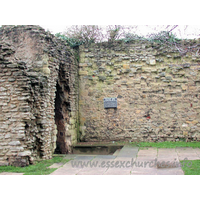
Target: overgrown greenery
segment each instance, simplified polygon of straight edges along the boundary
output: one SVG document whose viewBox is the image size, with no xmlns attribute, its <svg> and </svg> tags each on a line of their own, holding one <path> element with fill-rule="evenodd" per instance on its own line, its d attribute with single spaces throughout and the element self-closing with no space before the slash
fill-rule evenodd
<svg viewBox="0 0 200 200">
<path fill-rule="evenodd" d="M 145 37 L 135 34 L 136 30 L 136 26 L 114 25 L 109 25 L 104 28 L 104 30 L 101 26 L 95 25 L 85 25 L 77 26 L 79 25 L 74 25 L 70 27 L 68 27 L 67 31 L 63 34 L 60 33 L 54 34 L 58 37 L 64 40 L 72 47 L 76 47 L 83 44 L 87 44 L 96 43 L 104 41 L 112 42 L 117 41 L 121 41 L 126 43 L 130 43 L 134 41 L 146 41 L 153 42 L 161 44 L 173 45 L 177 43 L 181 40 L 177 38 L 172 32 L 168 31 L 161 31 L 157 33 L 153 33 Z"/>
<path fill-rule="evenodd" d="M 65 157 L 53 157 L 53 158 L 49 160 L 45 160 L 38 162 L 33 165 L 31 165 L 24 167 L 5 166 L 0 166 L 0 173 L 3 172 L 23 173 L 25 174 L 23 175 L 46 175 L 51 173 L 55 171 L 58 168 L 47 168 L 50 166 L 55 163 L 63 163 L 63 164 L 69 161 L 70 160 L 63 158 Z"/>
<path fill-rule="evenodd" d="M 183 166 L 182 165 L 182 170 L 183 170 L 185 175 L 200 175 L 200 160 L 186 160 L 184 161 L 180 161 Z"/>
<path fill-rule="evenodd" d="M 56 33 L 58 34 L 55 34 L 55 36 L 66 41 L 68 45 L 72 47 L 76 47 L 81 45 L 85 43 L 81 40 L 76 38 L 70 38 L 60 33 Z"/>
<path fill-rule="evenodd" d="M 129 43 L 135 41 L 143 41 L 147 40 L 147 38 L 140 36 L 136 34 L 133 34 L 130 33 L 126 34 L 124 38 L 120 39 L 126 43 Z"/>
<path fill-rule="evenodd" d="M 82 25 L 80 26 L 76 25 L 72 25 L 72 26 L 68 28 L 66 32 L 63 34 L 60 33 L 54 34 L 58 37 L 65 40 L 71 47 L 76 47 L 82 44 L 89 44 L 101 41 L 102 37 L 102 30 L 100 26 L 96 25 Z"/>
<path fill-rule="evenodd" d="M 109 42 L 120 41 L 124 42 L 125 43 L 129 43 L 137 41 L 145 41 L 154 42 L 160 44 L 164 43 L 170 45 L 172 45 L 181 41 L 181 39 L 178 39 L 174 34 L 163 31 L 156 34 L 153 34 L 148 37 L 145 37 L 134 34 L 129 33 L 125 35 L 126 36 L 120 39 L 116 39 L 114 34 L 116 34 L 116 33 L 113 29 L 113 35 L 111 39 L 109 39 Z M 68 45 L 72 47 L 76 47 L 86 43 L 88 44 L 95 43 L 95 40 L 91 40 L 87 41 L 87 42 L 81 39 L 75 38 L 70 38 L 60 33 L 56 33 L 55 36 L 62 39 L 66 41 Z"/>
<path fill-rule="evenodd" d="M 152 34 L 147 37 L 143 37 L 136 34 L 132 34 L 130 33 L 126 34 L 124 38 L 120 39 L 126 43 L 129 43 L 135 41 L 146 41 L 153 42 L 161 44 L 161 43 L 165 43 L 169 44 L 180 43 L 178 42 L 182 40 L 180 39 L 178 39 L 175 34 L 165 31 L 160 31 L 162 32 Z"/>
<path fill-rule="evenodd" d="M 178 39 L 175 34 L 165 31 L 162 31 L 156 34 L 152 34 L 146 39 L 151 42 L 162 43 L 166 43 L 166 42 L 171 44 L 176 43 L 182 40 L 180 39 Z"/>
</svg>

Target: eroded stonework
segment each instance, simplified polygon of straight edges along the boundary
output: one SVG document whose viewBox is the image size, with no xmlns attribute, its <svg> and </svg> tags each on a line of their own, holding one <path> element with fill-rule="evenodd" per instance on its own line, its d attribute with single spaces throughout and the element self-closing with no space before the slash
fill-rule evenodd
<svg viewBox="0 0 200 200">
<path fill-rule="evenodd" d="M 77 89 L 77 63 L 73 51 L 64 42 L 37 26 L 3 26 L 0 30 L 1 39 L 0 44 L 0 114 L 0 164 L 10 164 L 18 166 L 24 166 L 34 162 L 34 160 L 43 159 L 50 159 L 57 146 L 60 153 L 70 153 L 72 149 L 72 145 L 76 143 L 77 137 L 76 131 L 77 129 L 77 100 L 78 96 Z M 59 116 L 55 115 L 55 107 L 60 109 L 58 103 L 67 104 L 66 110 L 58 110 Z M 62 132 L 62 136 L 59 129 L 60 123 L 63 123 Z M 58 86 L 61 93 L 56 93 Z M 62 102 L 58 101 L 62 98 Z"/>
<path fill-rule="evenodd" d="M 200 94 L 200 59 L 198 51 L 200 44 L 198 40 L 188 42 L 195 48 L 186 54 L 181 54 L 176 47 L 142 41 L 137 41 L 127 44 L 120 42 L 85 45 L 80 46 L 79 50 L 70 48 L 64 41 L 57 38 L 40 27 L 36 26 L 2 26 L 0 30 L 0 165 L 6 165 L 25 166 L 41 159 L 50 159 L 53 153 L 60 153 L 64 154 L 73 152 L 73 146 L 78 141 L 141 141 L 200 141 L 200 108 L 199 104 Z M 104 103 L 105 98 L 110 102 L 111 98 L 116 102 Z"/>
<path fill-rule="evenodd" d="M 199 103 L 200 95 L 200 58 L 198 53 L 199 41 L 190 41 L 190 45 L 195 47 L 193 52 L 189 52 L 185 55 L 180 55 L 179 51 L 174 47 L 161 44 L 140 41 L 136 41 L 131 44 L 125 44 L 121 42 L 96 44 L 80 47 L 79 78 L 79 95 L 80 137 L 81 141 L 115 141 L 119 140 L 136 141 L 173 141 L 186 140 L 186 141 L 195 140 L 200 141 L 200 107 Z M 117 98 L 117 108 L 104 109 L 104 98 Z"/>
</svg>

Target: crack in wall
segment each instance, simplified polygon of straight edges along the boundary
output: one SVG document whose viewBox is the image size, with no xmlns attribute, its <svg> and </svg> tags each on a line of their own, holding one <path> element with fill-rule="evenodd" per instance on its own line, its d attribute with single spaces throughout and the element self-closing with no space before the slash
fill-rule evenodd
<svg viewBox="0 0 200 200">
<path fill-rule="evenodd" d="M 64 71 L 63 73 L 62 67 L 59 73 L 59 79 L 57 83 L 56 90 L 55 109 L 55 122 L 57 126 L 57 137 L 55 153 L 58 153 L 65 154 L 69 152 L 71 151 L 67 145 L 67 135 L 69 120 L 70 116 L 69 118 L 70 107 L 69 96 L 70 89 L 68 85 L 68 79 L 64 78 L 65 76 Z"/>
</svg>

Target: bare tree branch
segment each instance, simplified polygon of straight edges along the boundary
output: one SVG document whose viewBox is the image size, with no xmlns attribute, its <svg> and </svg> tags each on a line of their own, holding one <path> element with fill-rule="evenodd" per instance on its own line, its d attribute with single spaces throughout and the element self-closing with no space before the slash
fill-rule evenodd
<svg viewBox="0 0 200 200">
<path fill-rule="evenodd" d="M 174 26 L 169 32 L 173 31 L 174 29 L 178 27 L 178 25 L 174 25 Z"/>
<path fill-rule="evenodd" d="M 138 35 L 139 29 L 140 27 L 135 25 L 109 25 L 105 26 L 91 25 L 83 25 L 79 26 L 75 25 L 70 27 L 69 27 L 65 33 L 65 36 L 74 40 L 78 40 L 78 44 L 107 41 L 113 42 L 116 40 L 123 40 L 124 42 L 128 42 L 136 40 L 140 40 L 154 42 L 164 45 L 166 45 L 173 50 L 177 49 L 180 54 L 184 55 L 188 52 L 192 52 L 196 55 L 199 54 L 199 49 L 200 43 L 191 45 L 191 43 L 181 43 L 174 33 L 174 30 L 178 28 L 181 34 L 181 28 L 183 32 L 183 29 L 178 25 L 173 25 L 145 26 L 141 27 L 149 30 L 147 29 L 151 28 L 150 33 L 145 37 Z M 188 27 L 189 26 L 184 26 L 184 32 Z"/>
</svg>

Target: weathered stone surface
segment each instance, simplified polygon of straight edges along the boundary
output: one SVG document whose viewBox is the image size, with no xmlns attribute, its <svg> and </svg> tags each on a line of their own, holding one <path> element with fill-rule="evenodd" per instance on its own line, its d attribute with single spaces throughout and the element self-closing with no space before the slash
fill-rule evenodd
<svg viewBox="0 0 200 200">
<path fill-rule="evenodd" d="M 31 152 L 29 151 L 26 151 L 18 153 L 18 156 L 23 156 L 21 157 L 26 156 L 30 156 L 31 154 Z"/>
<path fill-rule="evenodd" d="M 78 138 L 82 141 L 113 141 L 117 140 L 140 141 L 178 141 L 185 138 L 187 141 L 200 139 L 199 97 L 200 83 L 199 57 L 189 54 L 179 55 L 176 48 L 164 46 L 147 42 L 136 41 L 129 44 L 125 44 L 119 41 L 110 45 L 110 43 L 94 44 L 79 47 L 79 52 L 68 47 L 65 42 L 46 32 L 39 26 L 3 26 L 0 30 L 1 39 L 0 44 L 0 138 L 0 160 L 16 166 L 25 166 L 34 162 L 34 160 L 51 158 L 53 152 L 60 153 L 71 153 L 74 145 Z M 117 107 L 104 109 L 104 97 L 117 97 Z M 78 52 L 80 58 L 78 63 L 76 59 Z"/>
<path fill-rule="evenodd" d="M 79 86 L 79 95 L 80 101 L 79 105 L 80 119 L 80 137 L 82 141 L 110 141 L 119 140 L 142 141 L 175 141 L 184 138 L 188 140 L 199 140 L 200 122 L 198 111 L 195 106 L 199 100 L 198 88 L 200 84 L 194 80 L 199 80 L 199 71 L 190 54 L 186 55 L 187 59 L 183 56 L 180 56 L 176 49 L 170 49 L 166 46 L 158 45 L 154 46 L 146 41 L 145 48 L 141 41 L 133 44 L 124 44 L 119 42 L 112 45 L 106 43 L 88 46 L 81 46 L 79 51 L 82 56 L 79 65 L 83 66 L 87 58 L 88 62 L 92 63 L 91 67 L 84 66 L 84 71 L 94 76 L 98 65 L 98 79 L 92 80 L 83 78 L 85 76 L 80 74 Z M 104 109 L 103 99 L 106 97 L 118 97 L 119 95 L 117 108 Z M 110 62 L 110 56 L 107 54 L 103 54 L 98 58 L 98 52 L 112 52 L 112 65 L 103 64 Z M 91 51 L 95 58 L 88 58 Z M 187 127 L 181 128 L 182 124 L 187 124 Z M 88 51 L 84 51 L 87 47 Z M 196 128 L 191 128 L 196 125 Z"/>
<path fill-rule="evenodd" d="M 0 160 L 7 162 L 7 157 L 10 165 L 21 166 L 25 166 L 38 159 L 50 159 L 57 146 L 59 153 L 67 153 L 71 151 L 73 143 L 77 142 L 77 122 L 78 95 L 77 91 L 78 85 L 78 64 L 74 55 L 74 50 L 67 46 L 62 41 L 38 26 L 2 26 L 0 30 L 1 39 L 0 44 L 0 80 L 1 84 L 0 89 L 0 131 L 1 135 L 0 148 L 7 150 L 0 154 Z M 62 129 L 59 125 L 62 119 L 64 121 Z M 70 126 L 70 120 L 73 121 L 73 126 Z M 72 135 L 68 137 L 68 130 Z M 55 107 L 59 110 L 55 112 Z M 61 131 L 63 136 L 60 137 Z"/>
<path fill-rule="evenodd" d="M 9 143 L 8 144 L 12 146 L 16 146 L 21 144 L 20 141 L 13 141 Z"/>
<path fill-rule="evenodd" d="M 9 162 L 4 161 L 0 161 L 0 166 L 8 166 L 9 164 Z"/>
</svg>

